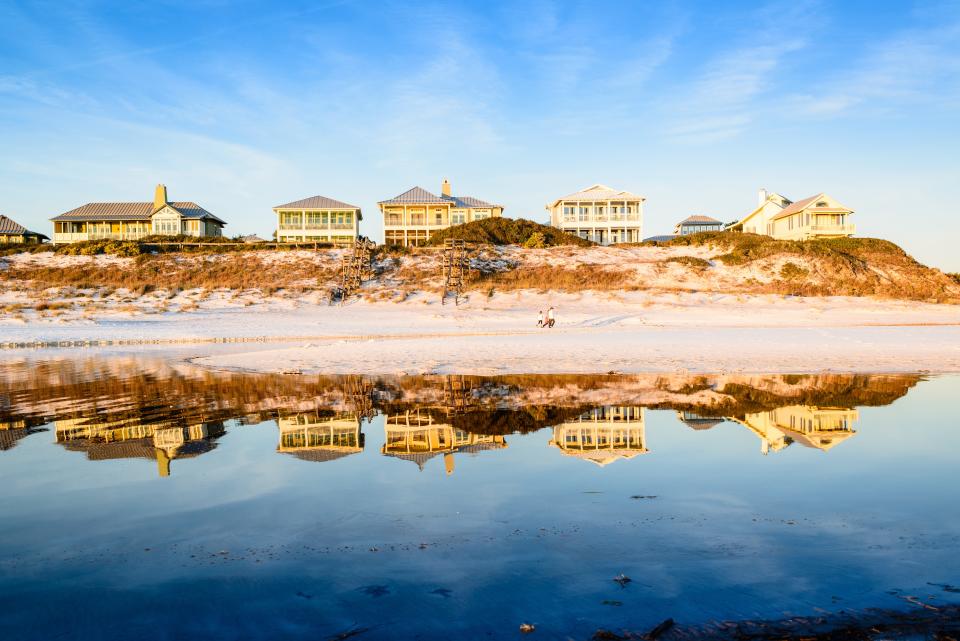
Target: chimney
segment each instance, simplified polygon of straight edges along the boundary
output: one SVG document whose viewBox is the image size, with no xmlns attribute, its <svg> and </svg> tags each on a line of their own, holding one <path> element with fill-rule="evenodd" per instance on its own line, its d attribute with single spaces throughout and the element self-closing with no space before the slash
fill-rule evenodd
<svg viewBox="0 0 960 641">
<path fill-rule="evenodd" d="M 758 205 L 763 205 L 768 198 L 768 193 L 765 188 L 761 188 L 758 192 Z"/>
<path fill-rule="evenodd" d="M 167 204 L 167 194 L 165 185 L 161 184 L 157 184 L 155 191 L 154 206 L 153 208 L 155 212 L 162 208 Z"/>
<path fill-rule="evenodd" d="M 441 189 L 442 195 L 447 196 L 451 196 L 451 186 L 449 180 L 445 178 L 442 183 Z"/>
</svg>

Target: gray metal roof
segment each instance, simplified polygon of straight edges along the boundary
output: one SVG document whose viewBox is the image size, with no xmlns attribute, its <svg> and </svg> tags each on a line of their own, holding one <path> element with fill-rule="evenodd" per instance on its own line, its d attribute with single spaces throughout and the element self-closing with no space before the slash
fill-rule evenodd
<svg viewBox="0 0 960 641">
<path fill-rule="evenodd" d="M 100 202 L 89 203 L 64 213 L 51 219 L 53 221 L 109 221 L 132 220 L 149 220 L 154 212 L 154 204 L 150 202 Z M 166 203 L 177 210 L 184 218 L 195 219 L 210 219 L 226 225 L 224 221 L 195 203 L 187 201 L 179 201 Z"/>
<path fill-rule="evenodd" d="M 447 204 L 449 201 L 426 190 L 418 186 L 415 186 L 407 191 L 389 200 L 382 201 L 378 204 Z"/>
<path fill-rule="evenodd" d="M 9 235 L 16 235 L 37 236 L 43 238 L 48 238 L 45 235 L 35 232 L 30 231 L 18 223 L 4 215 L 0 215 L 0 234 Z"/>
<path fill-rule="evenodd" d="M 353 205 L 327 197 L 319 195 L 277 206 L 273 209 L 351 209 L 360 210 L 358 206 Z"/>
<path fill-rule="evenodd" d="M 438 196 L 420 187 L 413 187 L 413 188 L 391 199 L 378 203 L 382 204 L 445 204 L 449 203 L 455 208 L 485 208 L 500 207 L 500 205 L 493 204 L 471 196 L 448 196 L 444 195 Z"/>
<path fill-rule="evenodd" d="M 693 224 L 716 225 L 723 225 L 722 221 L 716 219 L 705 215 L 692 215 L 682 221 L 678 224 Z"/>
<path fill-rule="evenodd" d="M 656 235 L 658 236 L 653 236 L 643 239 L 643 242 L 663 242 L 671 240 L 677 237 L 677 235 Z"/>
</svg>

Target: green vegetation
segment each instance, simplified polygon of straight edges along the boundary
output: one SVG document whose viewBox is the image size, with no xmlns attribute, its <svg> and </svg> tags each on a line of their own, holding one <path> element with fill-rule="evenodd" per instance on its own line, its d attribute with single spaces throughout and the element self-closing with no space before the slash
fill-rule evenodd
<svg viewBox="0 0 960 641">
<path fill-rule="evenodd" d="M 780 274 L 781 278 L 788 280 L 801 279 L 806 277 L 809 275 L 810 271 L 792 262 L 787 262 L 781 267 Z"/>
<path fill-rule="evenodd" d="M 684 255 L 686 256 L 674 256 L 666 259 L 662 262 L 669 263 L 677 263 L 698 270 L 709 268 L 711 265 L 710 261 L 699 257 Z"/>
<path fill-rule="evenodd" d="M 950 278 L 951 278 L 960 285 L 960 273 L 947 273 L 946 275 Z"/>
<path fill-rule="evenodd" d="M 546 247 L 569 245 L 588 247 L 596 244 L 552 227 L 526 220 L 501 217 L 494 217 L 454 226 L 439 231 L 433 234 L 428 243 L 433 246 L 442 245 L 447 238 L 463 240 L 473 243 L 499 245 L 526 245 L 532 238 L 535 246 Z"/>
</svg>

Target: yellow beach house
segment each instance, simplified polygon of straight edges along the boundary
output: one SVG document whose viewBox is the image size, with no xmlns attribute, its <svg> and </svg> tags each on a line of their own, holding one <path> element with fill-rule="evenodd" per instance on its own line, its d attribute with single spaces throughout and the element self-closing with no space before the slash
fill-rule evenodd
<svg viewBox="0 0 960 641">
<path fill-rule="evenodd" d="M 277 218 L 276 237 L 277 242 L 317 242 L 330 243 L 341 246 L 349 246 L 355 242 L 359 234 L 359 223 L 362 218 L 361 209 L 354 205 L 323 196 L 315 196 L 277 206 L 273 208 Z"/>
<path fill-rule="evenodd" d="M 4 215 L 0 215 L 0 244 L 19 244 L 40 243 L 45 240 L 49 240 L 47 236 L 36 232 L 30 231 L 18 223 Z"/>
<path fill-rule="evenodd" d="M 159 184 L 156 188 L 153 202 L 100 202 L 88 203 L 51 219 L 54 224 L 54 244 L 96 240 L 138 240 L 151 235 L 186 235 L 200 238 L 221 236 L 225 222 L 194 202 L 185 201 L 169 202 L 165 185 Z"/>
<path fill-rule="evenodd" d="M 778 408 L 764 412 L 746 414 L 743 418 L 732 418 L 754 432 L 761 440 L 761 453 L 778 452 L 793 443 L 798 443 L 806 447 L 824 451 L 828 451 L 838 444 L 856 434 L 853 426 L 859 418 L 857 409 L 798 405 Z"/>
<path fill-rule="evenodd" d="M 507 444 L 503 435 L 483 435 L 471 433 L 435 418 L 430 412 L 418 408 L 394 414 L 388 414 L 385 419 L 385 437 L 381 452 L 384 455 L 414 462 L 422 472 L 426 462 L 436 456 L 443 456 L 445 470 L 447 475 L 453 474 L 455 469 L 454 453 L 478 454 L 483 451 L 507 448 Z"/>
<path fill-rule="evenodd" d="M 562 230 L 603 245 L 631 242 L 640 242 L 642 238 L 643 210 L 644 197 L 630 192 L 619 190 L 600 184 L 595 184 L 585 189 L 558 199 L 545 206 L 550 215 L 550 224 Z"/>
<path fill-rule="evenodd" d="M 826 194 L 822 193 L 794 202 L 779 194 L 761 189 L 758 194 L 758 205 L 751 213 L 729 227 L 728 231 L 734 231 L 767 235 L 777 239 L 790 240 L 804 240 L 814 238 L 835 238 L 852 236 L 855 232 L 855 225 L 850 222 L 853 211 Z"/>
<path fill-rule="evenodd" d="M 434 232 L 451 226 L 502 215 L 505 207 L 468 196 L 451 196 L 451 186 L 448 180 L 444 179 L 441 188 L 441 195 L 436 195 L 420 187 L 414 187 L 396 197 L 377 203 L 383 215 L 385 245 L 417 246 L 424 244 Z"/>
</svg>

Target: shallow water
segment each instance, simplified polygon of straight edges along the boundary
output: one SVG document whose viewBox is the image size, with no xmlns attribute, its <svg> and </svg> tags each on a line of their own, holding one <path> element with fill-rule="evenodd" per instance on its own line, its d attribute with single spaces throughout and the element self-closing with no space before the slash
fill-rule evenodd
<svg viewBox="0 0 960 641">
<path fill-rule="evenodd" d="M 311 638 L 514 638 L 525 621 L 537 626 L 533 638 L 589 638 L 598 628 L 647 630 L 669 617 L 692 629 L 717 621 L 775 620 L 876 608 L 907 611 L 960 603 L 960 552 L 958 378 L 902 375 L 654 375 L 364 378 L 218 374 L 150 358 L 0 362 L 0 594 L 9 605 L 0 616 L 0 638 L 165 639 L 196 637 L 287 639 Z"/>
</svg>

